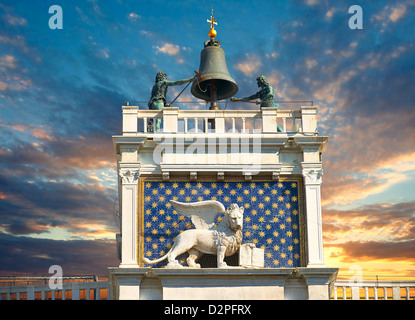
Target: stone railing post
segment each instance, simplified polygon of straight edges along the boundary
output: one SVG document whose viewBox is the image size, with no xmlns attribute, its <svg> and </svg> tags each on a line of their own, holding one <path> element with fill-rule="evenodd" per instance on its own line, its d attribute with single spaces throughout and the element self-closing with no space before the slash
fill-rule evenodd
<svg viewBox="0 0 415 320">
<path fill-rule="evenodd" d="M 123 135 L 129 135 L 136 134 L 138 129 L 138 106 L 122 106 L 123 121 L 122 126 Z"/>
<path fill-rule="evenodd" d="M 163 131 L 166 132 L 170 132 L 177 133 L 178 129 L 178 116 L 179 108 L 177 107 L 167 107 L 163 108 Z"/>
<path fill-rule="evenodd" d="M 265 132 L 277 132 L 277 117 L 276 108 L 265 108 L 265 107 L 261 109 L 262 117 L 262 123 L 263 121 L 262 127 L 262 131 Z"/>
<path fill-rule="evenodd" d="M 302 129 L 302 132 L 307 133 L 315 133 L 317 129 L 317 107 L 315 106 L 301 106 Z"/>
</svg>

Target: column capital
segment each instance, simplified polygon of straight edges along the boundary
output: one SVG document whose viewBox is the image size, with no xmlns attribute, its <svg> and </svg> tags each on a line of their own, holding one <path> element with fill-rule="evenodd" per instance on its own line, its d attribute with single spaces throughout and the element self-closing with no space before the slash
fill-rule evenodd
<svg viewBox="0 0 415 320">
<path fill-rule="evenodd" d="M 140 170 L 137 168 L 120 168 L 119 172 L 119 176 L 121 179 L 122 184 L 136 184 L 140 175 Z"/>
<path fill-rule="evenodd" d="M 320 184 L 322 183 L 322 179 L 323 171 L 321 162 L 315 163 L 303 163 L 305 162 L 301 163 L 302 173 L 305 179 L 305 184 L 309 185 L 310 184 Z"/>
</svg>

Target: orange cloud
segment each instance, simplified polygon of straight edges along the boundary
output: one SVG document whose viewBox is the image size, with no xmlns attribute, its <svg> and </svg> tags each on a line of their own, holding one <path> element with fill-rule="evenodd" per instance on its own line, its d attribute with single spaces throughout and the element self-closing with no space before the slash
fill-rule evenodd
<svg viewBox="0 0 415 320">
<path fill-rule="evenodd" d="M 259 69 L 262 65 L 260 58 L 255 55 L 246 53 L 246 58 L 243 62 L 238 63 L 234 66 L 236 69 L 241 71 L 245 76 L 250 77 L 259 72 Z"/>
</svg>

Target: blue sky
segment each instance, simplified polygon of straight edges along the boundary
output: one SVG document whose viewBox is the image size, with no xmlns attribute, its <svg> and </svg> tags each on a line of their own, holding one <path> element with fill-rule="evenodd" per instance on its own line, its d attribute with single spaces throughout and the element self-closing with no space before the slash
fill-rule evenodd
<svg viewBox="0 0 415 320">
<path fill-rule="evenodd" d="M 351 265 L 359 265 L 369 274 L 389 273 L 398 269 L 401 273 L 414 275 L 415 195 L 413 188 L 415 181 L 415 93 L 412 89 L 415 76 L 414 43 L 414 1 L 323 1 L 307 0 L 285 1 L 78 1 L 19 1 L 3 1 L 0 5 L 0 255 L 0 274 L 27 273 L 45 274 L 52 263 L 62 265 L 66 273 L 106 273 L 106 266 L 116 265 L 114 238 L 118 228 L 111 209 L 116 198 L 116 162 L 110 137 L 121 132 L 121 106 L 125 100 L 144 101 L 141 105 L 145 108 L 157 71 L 163 70 L 171 80 L 190 78 L 199 66 L 200 53 L 209 30 L 206 22 L 213 6 L 218 23 L 216 29 L 226 55 L 229 72 L 239 86 L 238 98 L 257 92 L 256 77 L 265 74 L 281 100 L 313 100 L 318 107 L 320 134 L 329 136 L 329 143 L 323 160 L 324 170 L 322 193 L 326 262 L 346 272 Z M 357 3 L 363 8 L 363 30 L 350 30 L 348 7 Z M 63 8 L 63 30 L 51 30 L 48 26 L 50 6 L 56 4 Z M 181 97 L 181 101 L 195 101 L 188 88 Z M 169 88 L 168 99 L 172 100 L 181 88 Z M 190 104 L 182 103 L 180 108 L 188 108 Z"/>
</svg>

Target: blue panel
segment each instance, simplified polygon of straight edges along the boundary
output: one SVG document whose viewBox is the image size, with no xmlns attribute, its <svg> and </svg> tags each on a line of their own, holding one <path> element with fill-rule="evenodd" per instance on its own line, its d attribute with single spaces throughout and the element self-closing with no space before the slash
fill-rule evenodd
<svg viewBox="0 0 415 320">
<path fill-rule="evenodd" d="M 151 260 L 156 259 L 166 254 L 174 242 L 175 237 L 183 230 L 194 228 L 190 218 L 178 215 L 169 202 L 169 200 L 176 200 L 182 202 L 193 202 L 205 200 L 216 200 L 224 204 L 226 208 L 234 202 L 245 208 L 244 215 L 243 238 L 242 243 L 255 243 L 257 247 L 265 248 L 265 267 L 271 268 L 290 267 L 300 267 L 301 247 L 300 235 L 301 197 L 301 180 L 289 179 L 278 181 L 222 181 L 154 181 L 142 179 L 140 191 L 140 229 L 142 233 L 140 240 L 140 254 L 145 256 Z M 153 267 L 163 267 L 167 261 L 163 261 Z M 215 220 L 219 222 L 223 215 L 219 214 Z M 185 265 L 185 253 L 181 262 Z"/>
</svg>

